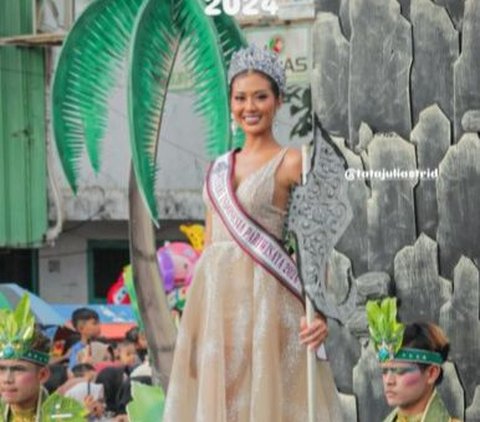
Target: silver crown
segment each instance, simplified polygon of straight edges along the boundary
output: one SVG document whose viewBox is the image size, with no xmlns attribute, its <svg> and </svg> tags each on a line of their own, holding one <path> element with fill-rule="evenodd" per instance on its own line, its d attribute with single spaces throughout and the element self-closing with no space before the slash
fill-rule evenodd
<svg viewBox="0 0 480 422">
<path fill-rule="evenodd" d="M 239 50 L 233 54 L 228 72 L 228 80 L 230 85 L 235 76 L 245 71 L 252 70 L 259 71 L 271 77 L 276 83 L 281 94 L 285 93 L 286 78 L 284 69 L 277 55 L 270 51 L 260 48 L 253 44 L 251 44 L 247 47 Z"/>
</svg>

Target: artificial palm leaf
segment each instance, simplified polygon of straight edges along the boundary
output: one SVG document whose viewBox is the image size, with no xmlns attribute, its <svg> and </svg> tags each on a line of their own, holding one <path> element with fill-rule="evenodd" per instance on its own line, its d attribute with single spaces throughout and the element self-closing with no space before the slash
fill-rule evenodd
<svg viewBox="0 0 480 422">
<path fill-rule="evenodd" d="M 174 62 L 177 54 L 180 41 L 180 35 L 174 23 L 172 6 L 170 0 L 149 0 L 140 11 L 134 30 L 134 36 L 130 53 L 130 67 L 128 93 L 130 137 L 133 165 L 142 196 L 147 205 L 153 219 L 157 221 L 157 210 L 155 196 L 156 154 L 159 134 L 168 83 L 172 74 Z"/>
<path fill-rule="evenodd" d="M 205 4 L 203 0 L 182 0 L 178 2 L 176 13 L 176 22 L 182 33 L 182 43 L 185 48 L 186 64 L 192 78 L 196 97 L 195 110 L 202 116 L 207 125 L 206 141 L 206 152 L 209 157 L 213 158 L 226 152 L 229 148 L 230 127 L 229 122 L 229 100 L 227 82 L 226 68 L 219 36 L 212 19 L 204 13 Z"/>
<path fill-rule="evenodd" d="M 396 298 L 385 298 L 382 302 L 368 301 L 366 305 L 366 309 L 369 332 L 380 361 L 384 361 L 393 358 L 395 354 L 401 347 L 403 339 L 404 325 L 397 321 L 397 311 Z"/>
<path fill-rule="evenodd" d="M 225 13 L 221 13 L 213 17 L 214 24 L 217 30 L 223 52 L 226 67 L 228 70 L 232 55 L 236 51 L 248 45 L 247 41 L 238 24 L 231 16 Z M 245 134 L 241 128 L 236 128 L 238 129 L 231 134 L 230 148 L 235 148 L 243 146 L 245 139 Z"/>
<path fill-rule="evenodd" d="M 232 54 L 236 51 L 248 45 L 247 41 L 243 33 L 235 19 L 226 13 L 221 13 L 214 16 L 213 21 L 217 31 L 224 57 L 225 64 L 228 70 Z"/>
<path fill-rule="evenodd" d="M 15 327 L 17 331 L 17 335 L 20 339 L 24 340 L 29 339 L 33 336 L 34 332 L 35 318 L 30 309 L 30 300 L 29 295 L 25 293 L 22 297 L 20 301 L 17 305 L 13 313 L 13 319 Z"/>
<path fill-rule="evenodd" d="M 132 382 L 132 396 L 133 400 L 127 405 L 127 412 L 129 420 L 137 422 L 161 422 L 163 418 L 165 395 L 161 387 L 145 385 L 137 382 Z"/>
<path fill-rule="evenodd" d="M 137 296 L 133 279 L 132 265 L 129 265 L 124 268 L 123 273 L 124 281 L 124 285 L 130 299 L 130 305 L 136 320 L 137 324 L 142 331 L 144 330 L 144 326 L 143 322 L 139 308 Z"/>
<path fill-rule="evenodd" d="M 77 400 L 54 393 L 48 397 L 42 406 L 41 418 L 41 422 L 56 422 L 60 420 L 72 422 L 83 422 L 87 420 L 88 412 Z"/>
<path fill-rule="evenodd" d="M 18 303 L 15 310 L 3 310 L 0 313 L 0 348 L 4 353 L 7 348 L 11 348 L 11 353 L 14 353 L 17 357 L 22 355 L 25 349 L 29 344 L 33 336 L 35 327 L 35 319 L 30 310 L 30 301 L 29 297 L 26 293 Z"/>
<path fill-rule="evenodd" d="M 60 55 L 54 80 L 52 96 L 53 103 L 52 108 L 54 135 L 64 171 L 73 190 L 77 190 L 77 176 L 80 156 L 85 142 L 92 167 L 98 172 L 100 165 L 100 143 L 104 136 L 107 121 L 108 105 L 108 97 L 115 84 L 117 72 L 121 67 L 128 45 L 135 18 L 143 0 L 97 0 L 88 6 L 73 26 L 66 39 Z"/>
</svg>

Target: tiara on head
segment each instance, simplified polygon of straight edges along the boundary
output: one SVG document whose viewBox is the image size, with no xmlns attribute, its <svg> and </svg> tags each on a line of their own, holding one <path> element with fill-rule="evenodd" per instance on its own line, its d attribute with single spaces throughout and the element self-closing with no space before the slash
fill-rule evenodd
<svg viewBox="0 0 480 422">
<path fill-rule="evenodd" d="M 252 70 L 259 71 L 271 77 L 276 83 L 281 94 L 285 93 L 286 78 L 284 69 L 277 55 L 270 51 L 260 48 L 251 43 L 248 47 L 240 49 L 232 55 L 228 73 L 228 80 L 230 85 L 235 76 L 245 71 Z"/>
</svg>

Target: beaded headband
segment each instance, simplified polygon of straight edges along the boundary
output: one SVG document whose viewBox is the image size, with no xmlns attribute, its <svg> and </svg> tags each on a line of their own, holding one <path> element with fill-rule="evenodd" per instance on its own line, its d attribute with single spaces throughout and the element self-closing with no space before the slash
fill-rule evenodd
<svg viewBox="0 0 480 422">
<path fill-rule="evenodd" d="M 28 295 L 24 295 L 18 304 L 15 310 L 0 309 L 0 359 L 17 359 L 29 361 L 36 364 L 43 365 L 47 365 L 49 361 L 49 354 L 41 351 L 34 350 L 31 345 L 35 335 L 35 318 L 30 309 L 30 303 Z"/>
<path fill-rule="evenodd" d="M 235 76 L 245 71 L 252 70 L 259 71 L 269 76 L 274 80 L 282 94 L 285 92 L 286 80 L 285 71 L 277 55 L 268 50 L 260 48 L 253 44 L 251 44 L 247 47 L 241 49 L 234 53 L 233 53 L 228 72 L 228 80 L 230 85 Z"/>
<path fill-rule="evenodd" d="M 428 350 L 405 347 L 401 348 L 405 326 L 396 320 L 397 311 L 396 298 L 386 298 L 380 303 L 373 301 L 367 302 L 366 309 L 370 335 L 372 341 L 377 352 L 377 357 L 380 362 L 395 361 L 429 364 L 440 365 L 445 361 L 439 353 Z"/>
</svg>

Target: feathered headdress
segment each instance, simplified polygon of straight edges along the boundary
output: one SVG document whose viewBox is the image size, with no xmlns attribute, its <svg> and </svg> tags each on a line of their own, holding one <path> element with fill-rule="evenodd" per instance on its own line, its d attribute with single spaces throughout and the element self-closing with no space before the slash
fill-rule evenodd
<svg viewBox="0 0 480 422">
<path fill-rule="evenodd" d="M 397 321 L 397 309 L 396 298 L 386 298 L 380 302 L 374 301 L 368 301 L 366 307 L 370 336 L 377 354 L 378 360 L 383 363 L 390 360 L 440 365 L 445 361 L 439 353 L 433 351 L 421 349 L 402 347 L 403 338 L 405 326 Z"/>
<path fill-rule="evenodd" d="M 49 354 L 41 351 L 33 350 L 32 343 L 35 337 L 35 318 L 30 309 L 30 301 L 28 295 L 25 294 L 18 304 L 15 310 L 0 309 L 0 359 L 18 359 L 27 360 L 40 365 L 47 365 L 49 361 Z"/>
</svg>

